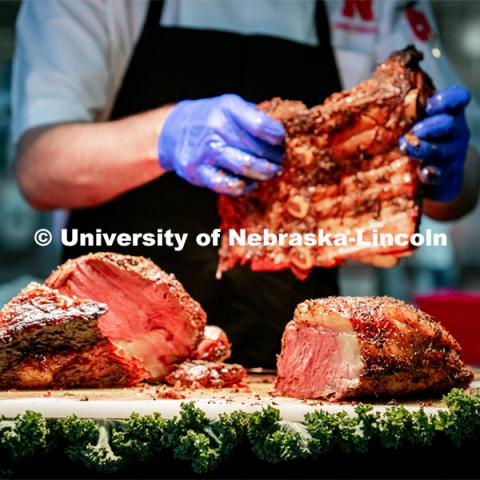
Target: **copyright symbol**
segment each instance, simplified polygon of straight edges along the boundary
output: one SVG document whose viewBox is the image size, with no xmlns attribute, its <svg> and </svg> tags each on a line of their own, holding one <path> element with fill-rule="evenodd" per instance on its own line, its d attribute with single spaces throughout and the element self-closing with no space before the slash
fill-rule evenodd
<svg viewBox="0 0 480 480">
<path fill-rule="evenodd" d="M 48 246 L 52 241 L 52 234 L 49 230 L 45 229 L 40 229 L 38 230 L 37 230 L 34 236 L 34 240 L 37 245 L 43 247 Z"/>
</svg>

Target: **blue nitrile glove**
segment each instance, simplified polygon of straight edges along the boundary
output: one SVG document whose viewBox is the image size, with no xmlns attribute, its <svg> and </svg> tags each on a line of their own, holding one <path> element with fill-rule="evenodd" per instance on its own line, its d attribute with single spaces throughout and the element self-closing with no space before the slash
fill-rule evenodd
<svg viewBox="0 0 480 480">
<path fill-rule="evenodd" d="M 245 101 L 237 95 L 228 94 L 217 97 L 198 100 L 186 100 L 177 104 L 167 118 L 158 142 L 158 151 L 160 166 L 168 171 L 175 171 L 177 175 L 195 185 L 208 188 L 218 193 L 233 195 L 239 195 L 252 191 L 256 186 L 256 180 L 268 180 L 280 172 L 283 153 L 282 147 L 285 134 L 283 125 L 256 108 L 254 104 Z"/>
<path fill-rule="evenodd" d="M 436 93 L 427 100 L 426 111 L 427 118 L 415 124 L 411 131 L 420 141 L 417 146 L 411 145 L 403 135 L 399 141 L 400 148 L 410 156 L 421 160 L 423 165 L 421 170 L 420 179 L 425 185 L 425 197 L 439 201 L 451 201 L 460 193 L 463 177 L 463 169 L 466 157 L 470 135 L 466 121 L 464 111 L 471 98 L 469 91 L 462 87 L 452 86 Z"/>
</svg>

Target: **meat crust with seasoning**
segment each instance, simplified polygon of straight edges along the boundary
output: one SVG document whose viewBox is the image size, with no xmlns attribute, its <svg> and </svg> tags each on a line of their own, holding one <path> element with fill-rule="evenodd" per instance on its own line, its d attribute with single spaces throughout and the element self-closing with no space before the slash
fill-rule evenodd
<svg viewBox="0 0 480 480">
<path fill-rule="evenodd" d="M 63 295 L 57 291 L 32 282 L 0 310 L 0 388 L 5 389 L 15 388 L 19 389 L 75 387 L 95 387 L 132 386 L 149 376 L 140 363 L 126 353 L 109 342 L 102 334 L 98 326 L 98 321 L 109 310 L 105 304 Z"/>
<path fill-rule="evenodd" d="M 220 362 L 212 362 L 197 360 L 190 360 L 182 363 L 166 377 L 166 382 L 175 387 L 196 388 L 224 388 L 233 386 L 239 384 L 245 378 L 247 373 L 243 366 L 236 364 L 228 364 Z"/>
<path fill-rule="evenodd" d="M 378 67 L 372 77 L 353 88 L 330 96 L 322 105 L 309 109 L 301 102 L 276 99 L 259 104 L 260 108 L 283 123 L 287 133 L 282 174 L 277 178 L 263 183 L 252 193 L 238 198 L 223 196 L 218 200 L 223 231 L 244 229 L 249 233 L 263 234 L 264 228 L 273 233 L 317 233 L 318 229 L 331 234 L 340 233 L 353 236 L 357 229 L 362 229 L 365 241 L 371 240 L 371 232 L 412 235 L 417 229 L 420 215 L 419 184 L 417 178 L 417 162 L 404 155 L 398 148 L 398 138 L 407 132 L 422 115 L 426 100 L 433 92 L 432 82 L 418 66 L 423 54 L 410 47 L 391 55 L 389 59 Z M 314 266 L 330 267 L 337 265 L 349 258 L 381 266 L 393 266 L 401 256 L 408 255 L 413 247 L 409 245 L 366 246 L 352 243 L 346 246 L 331 245 L 310 247 L 230 245 L 225 234 L 220 251 L 218 275 L 236 265 L 249 263 L 253 270 L 275 271 L 290 268 L 299 279 L 305 279 Z"/>
<path fill-rule="evenodd" d="M 282 349 L 277 362 L 276 394 L 293 397 L 334 400 L 380 396 L 394 397 L 413 394 L 438 394 L 449 391 L 452 387 L 468 387 L 474 376 L 459 357 L 460 345 L 434 318 L 403 302 L 389 297 L 330 297 L 325 299 L 309 300 L 298 305 L 293 319 L 286 327 L 282 341 Z"/>
</svg>

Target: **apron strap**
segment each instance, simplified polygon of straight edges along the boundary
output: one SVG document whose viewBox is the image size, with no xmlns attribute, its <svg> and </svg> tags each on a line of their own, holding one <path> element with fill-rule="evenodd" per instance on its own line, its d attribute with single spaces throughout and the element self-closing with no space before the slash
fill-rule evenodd
<svg viewBox="0 0 480 480">
<path fill-rule="evenodd" d="M 325 3 L 323 0 L 316 0 L 315 11 L 315 23 L 316 31 L 318 39 L 320 45 L 330 45 L 331 41 L 330 32 L 330 27 L 328 17 L 326 12 Z"/>
<path fill-rule="evenodd" d="M 150 0 L 146 20 L 143 28 L 159 28 L 163 9 L 164 5 L 164 0 Z"/>
</svg>

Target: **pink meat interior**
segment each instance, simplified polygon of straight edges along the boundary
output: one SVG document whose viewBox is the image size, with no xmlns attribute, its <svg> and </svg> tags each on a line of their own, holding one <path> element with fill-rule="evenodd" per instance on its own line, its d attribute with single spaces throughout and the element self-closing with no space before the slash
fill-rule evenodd
<svg viewBox="0 0 480 480">
<path fill-rule="evenodd" d="M 188 316 L 176 298 L 169 293 L 168 287 L 165 283 L 147 281 L 133 272 L 118 269 L 105 262 L 81 262 L 60 289 L 64 293 L 76 295 L 81 298 L 89 298 L 106 303 L 110 311 L 99 319 L 100 331 L 116 345 L 124 349 L 141 362 L 154 378 L 161 378 L 168 373 L 172 364 L 188 357 L 196 345 L 197 335 Z"/>
<path fill-rule="evenodd" d="M 358 375 L 362 368 L 362 364 L 356 337 L 353 332 L 339 332 L 320 324 L 293 324 L 287 327 L 284 335 L 282 352 L 278 359 L 278 371 L 275 389 L 278 394 L 297 397 L 330 399 L 340 397 L 346 389 L 354 387 L 359 381 Z"/>
</svg>

